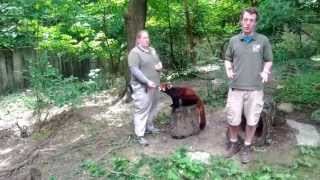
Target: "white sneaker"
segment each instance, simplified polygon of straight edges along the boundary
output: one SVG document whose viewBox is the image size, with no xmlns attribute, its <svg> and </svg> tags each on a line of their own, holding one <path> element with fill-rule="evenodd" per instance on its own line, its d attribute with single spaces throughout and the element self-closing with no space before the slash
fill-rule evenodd
<svg viewBox="0 0 320 180">
<path fill-rule="evenodd" d="M 138 136 L 140 137 L 137 137 L 137 140 L 140 145 L 147 146 L 149 145 L 148 141 L 142 136 Z"/>
<path fill-rule="evenodd" d="M 153 127 L 146 128 L 146 132 L 145 133 L 149 134 L 156 133 L 160 133 L 160 129 L 156 128 L 152 126 Z"/>
</svg>

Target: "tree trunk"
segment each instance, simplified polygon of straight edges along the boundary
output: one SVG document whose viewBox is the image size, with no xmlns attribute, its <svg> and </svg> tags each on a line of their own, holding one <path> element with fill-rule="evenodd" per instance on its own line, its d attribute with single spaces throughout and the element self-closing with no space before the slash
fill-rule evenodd
<svg viewBox="0 0 320 180">
<path fill-rule="evenodd" d="M 258 5 L 258 0 L 251 0 L 251 6 L 253 7 L 257 7 Z"/>
<path fill-rule="evenodd" d="M 146 18 L 147 12 L 147 0 L 130 0 L 128 4 L 128 8 L 127 11 L 124 16 L 125 20 L 125 24 L 127 33 L 127 47 L 128 53 L 135 45 L 136 35 L 139 31 L 144 29 L 145 27 Z M 129 88 L 127 88 L 129 84 L 129 79 L 128 62 L 124 60 L 124 63 L 126 86 L 125 90 L 121 93 L 119 99 L 126 95 L 127 93 L 127 99 L 124 101 L 129 102 L 133 99 L 131 99 L 131 94 Z"/>
<path fill-rule="evenodd" d="M 188 0 L 184 0 L 184 9 L 186 20 L 186 29 L 188 45 L 187 52 L 192 61 L 193 64 L 196 64 L 196 57 L 194 49 L 195 43 L 194 45 L 193 31 L 192 33 L 193 27 L 192 17 L 190 15 L 189 6 L 189 2 Z"/>
<path fill-rule="evenodd" d="M 128 9 L 125 15 L 125 22 L 127 34 L 128 52 L 135 46 L 135 38 L 137 33 L 145 28 L 146 17 L 147 11 L 147 0 L 130 0 L 128 4 Z"/>
<path fill-rule="evenodd" d="M 176 109 L 172 112 L 172 120 L 170 124 L 170 133 L 173 138 L 175 138 L 179 139 L 198 134 L 200 132 L 199 115 L 196 109 L 196 105 L 191 105 L 193 106 L 182 106 Z"/>
<path fill-rule="evenodd" d="M 111 50 L 111 48 L 107 38 L 108 38 L 107 28 L 108 30 L 107 23 L 107 10 L 106 6 L 104 6 L 103 15 L 103 22 L 102 29 L 106 39 L 106 47 L 104 44 L 103 46 L 107 51 L 109 55 L 109 61 L 103 63 L 103 64 L 105 63 L 107 64 L 102 66 L 104 67 L 108 67 L 109 68 L 104 70 L 108 70 L 106 71 L 114 73 L 118 72 L 118 70 L 115 66 L 115 58 Z M 109 62 L 109 66 L 108 64 Z"/>
<path fill-rule="evenodd" d="M 173 38 L 172 34 L 173 35 L 172 31 L 171 22 L 170 8 L 170 4 L 169 0 L 167 0 L 167 12 L 168 18 L 169 34 L 169 39 L 170 49 L 170 53 L 171 61 L 174 63 L 171 63 L 175 65 L 176 63 L 175 57 L 174 54 L 173 42 Z"/>
<path fill-rule="evenodd" d="M 23 57 L 20 49 L 15 49 L 13 52 L 13 68 L 14 86 L 17 88 L 22 88 L 24 87 L 23 76 Z"/>
<path fill-rule="evenodd" d="M 5 91 L 7 90 L 8 82 L 7 72 L 6 65 L 6 58 L 4 53 L 0 49 L 0 93 Z"/>
</svg>

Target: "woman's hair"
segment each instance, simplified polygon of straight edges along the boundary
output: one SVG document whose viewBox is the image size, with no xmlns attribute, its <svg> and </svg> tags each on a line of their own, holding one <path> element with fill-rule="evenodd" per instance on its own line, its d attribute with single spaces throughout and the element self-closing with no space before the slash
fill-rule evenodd
<svg viewBox="0 0 320 180">
<path fill-rule="evenodd" d="M 141 36 L 143 33 L 149 34 L 147 33 L 149 32 L 145 30 L 141 30 L 137 33 L 136 38 L 136 45 L 138 45 L 138 41 L 137 41 Z"/>
</svg>

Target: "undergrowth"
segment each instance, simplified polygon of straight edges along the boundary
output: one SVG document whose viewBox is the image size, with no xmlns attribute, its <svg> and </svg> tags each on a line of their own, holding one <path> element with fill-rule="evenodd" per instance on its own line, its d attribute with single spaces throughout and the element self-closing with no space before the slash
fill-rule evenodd
<svg viewBox="0 0 320 180">
<path fill-rule="evenodd" d="M 146 156 L 142 156 L 140 160 L 134 161 L 132 162 L 127 159 L 119 157 L 112 159 L 111 164 L 107 166 L 91 161 L 84 161 L 82 165 L 81 164 L 82 171 L 89 173 L 91 177 L 96 177 L 108 179 L 130 179 L 134 180 L 147 179 L 171 180 L 190 179 L 204 179 L 223 180 L 227 179 L 248 180 L 271 180 L 275 179 L 279 180 L 294 179 L 317 179 L 320 174 L 320 147 L 314 148 L 301 146 L 297 148 L 299 152 L 294 162 L 290 165 L 285 165 L 257 164 L 254 169 L 244 170 L 239 164 L 232 160 L 223 158 L 219 156 L 212 156 L 208 165 L 198 161 L 190 159 L 185 148 L 180 148 L 174 153 L 164 158 L 159 158 Z"/>
<path fill-rule="evenodd" d="M 289 102 L 294 103 L 297 107 L 304 108 L 311 108 L 320 107 L 320 72 L 308 72 L 310 73 L 298 74 L 299 75 L 289 77 L 281 82 L 282 88 L 278 89 L 276 93 L 275 94 L 275 99 L 279 102 Z"/>
</svg>

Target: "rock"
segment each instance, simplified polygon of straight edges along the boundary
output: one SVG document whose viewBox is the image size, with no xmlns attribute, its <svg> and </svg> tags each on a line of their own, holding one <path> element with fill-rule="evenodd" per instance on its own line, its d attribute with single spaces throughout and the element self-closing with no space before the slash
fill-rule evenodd
<svg viewBox="0 0 320 180">
<path fill-rule="evenodd" d="M 211 163 L 209 162 L 210 158 L 210 154 L 206 152 L 188 152 L 187 155 L 191 160 L 194 160 L 199 161 L 206 164 L 207 164 Z"/>
<path fill-rule="evenodd" d="M 318 132 L 315 127 L 311 125 L 298 122 L 297 122 L 293 120 L 287 120 L 288 125 L 292 128 L 296 129 L 297 130 L 296 137 L 297 141 L 297 145 L 302 145 L 315 146 L 319 146 L 320 144 L 320 136 Z"/>
<path fill-rule="evenodd" d="M 281 89 L 285 87 L 282 85 L 278 85 L 277 84 L 276 89 Z"/>
<path fill-rule="evenodd" d="M 214 90 L 216 90 L 220 88 L 225 82 L 225 80 L 221 79 L 215 79 L 213 80 L 212 81 L 212 82 Z"/>
<path fill-rule="evenodd" d="M 286 112 L 284 113 L 289 113 L 293 112 L 294 109 L 293 104 L 289 103 L 279 103 L 279 105 L 277 107 L 278 110 L 281 111 Z"/>
<path fill-rule="evenodd" d="M 316 122 L 319 123 L 320 123 L 320 109 L 316 109 L 318 110 L 313 111 L 311 115 L 311 120 Z"/>
</svg>

